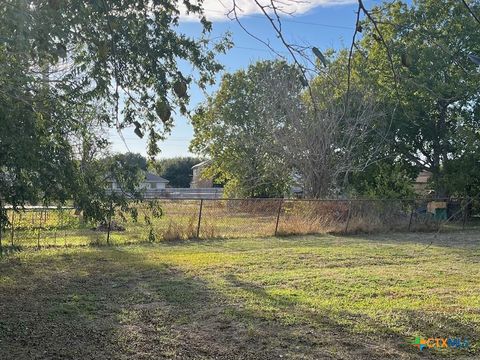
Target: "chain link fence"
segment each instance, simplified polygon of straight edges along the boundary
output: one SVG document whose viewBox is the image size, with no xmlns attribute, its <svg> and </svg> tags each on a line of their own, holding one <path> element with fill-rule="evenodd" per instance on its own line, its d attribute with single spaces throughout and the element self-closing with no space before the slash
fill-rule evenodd
<svg viewBox="0 0 480 360">
<path fill-rule="evenodd" d="M 295 199 L 166 199 L 142 202 L 133 206 L 133 212 L 126 212 L 116 209 L 113 216 L 102 224 L 94 224 L 82 220 L 82 215 L 73 208 L 34 207 L 16 211 L 7 208 L 8 223 L 1 225 L 0 245 L 3 249 L 24 247 L 76 246 L 98 244 L 124 244 L 168 240 L 275 236 L 301 234 L 333 233 L 344 234 L 398 231 L 445 231 L 480 227 L 480 203 L 476 198 L 455 199 L 373 200 L 317 200 Z"/>
</svg>

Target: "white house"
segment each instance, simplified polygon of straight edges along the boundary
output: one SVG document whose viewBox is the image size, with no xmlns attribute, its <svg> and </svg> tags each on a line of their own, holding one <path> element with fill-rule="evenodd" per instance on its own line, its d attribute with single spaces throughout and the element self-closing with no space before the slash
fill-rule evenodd
<svg viewBox="0 0 480 360">
<path fill-rule="evenodd" d="M 148 197 L 154 196 L 158 194 L 164 193 L 167 185 L 169 181 L 157 175 L 145 171 L 145 178 L 143 182 L 139 186 L 139 188 L 145 190 L 144 194 Z M 117 191 L 121 190 L 120 186 L 114 180 L 110 182 L 109 186 L 112 191 Z"/>
<path fill-rule="evenodd" d="M 145 179 L 141 186 L 145 189 L 150 190 L 160 190 L 165 189 L 169 181 L 157 175 L 147 172 L 146 173 Z"/>
</svg>

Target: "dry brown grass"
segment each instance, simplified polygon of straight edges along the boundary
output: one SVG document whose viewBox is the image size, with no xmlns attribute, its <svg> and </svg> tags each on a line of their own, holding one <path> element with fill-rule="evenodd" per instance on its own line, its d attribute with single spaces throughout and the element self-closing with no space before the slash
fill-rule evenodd
<svg viewBox="0 0 480 360">
<path fill-rule="evenodd" d="M 138 204 L 138 219 L 132 218 L 129 214 L 118 211 L 112 220 L 125 227 L 126 232 L 113 232 L 113 243 L 131 243 L 135 242 L 190 239 L 197 237 L 198 221 L 200 213 L 200 204 L 203 203 L 199 237 L 207 238 L 264 237 L 276 234 L 281 235 L 335 233 L 367 233 L 401 231 L 425 232 L 439 230 L 439 223 L 426 214 L 421 212 L 421 205 L 403 201 L 385 201 L 363 200 L 359 201 L 337 200 L 327 200 L 253 199 L 222 200 L 191 200 L 162 200 L 155 204 L 155 208 L 146 203 Z M 97 233 L 91 230 L 91 225 L 81 223 L 73 213 L 62 217 L 56 210 L 41 219 L 39 213 L 33 212 L 16 216 L 15 220 L 14 245 L 29 246 L 57 246 L 56 235 L 62 237 L 58 242 L 71 244 L 94 245 L 105 243 L 105 235 L 99 237 Z M 458 220 L 456 224 L 447 224 L 451 227 L 461 228 L 462 224 Z M 280 215 L 277 233 L 275 229 L 278 214 Z M 12 231 L 7 228 L 6 237 L 10 238 Z M 157 217 L 152 215 L 162 212 L 162 217 Z M 41 231 L 40 242 L 36 233 Z"/>
<path fill-rule="evenodd" d="M 197 225 L 195 221 L 195 217 L 191 216 L 193 217 L 188 218 L 186 223 L 172 220 L 169 220 L 166 227 L 157 227 L 155 233 L 158 238 L 165 241 L 184 240 L 191 239 L 196 237 L 196 229 Z"/>
<path fill-rule="evenodd" d="M 333 221 L 327 217 L 310 217 L 290 216 L 279 224 L 278 235 L 298 235 L 303 234 L 326 233 L 336 233 L 341 232 L 344 227 L 341 223 Z"/>
<path fill-rule="evenodd" d="M 206 239 L 212 239 L 218 237 L 218 232 L 216 229 L 215 225 L 210 221 L 204 221 L 206 222 L 202 223 L 200 234 L 200 237 Z"/>
</svg>

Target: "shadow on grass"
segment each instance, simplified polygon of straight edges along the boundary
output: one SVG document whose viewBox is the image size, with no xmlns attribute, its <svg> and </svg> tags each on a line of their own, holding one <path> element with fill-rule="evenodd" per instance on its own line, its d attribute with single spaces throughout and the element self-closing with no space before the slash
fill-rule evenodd
<svg viewBox="0 0 480 360">
<path fill-rule="evenodd" d="M 277 359 L 281 357 L 304 359 L 373 359 L 430 358 L 428 353 L 419 355 L 407 345 L 403 347 L 395 333 L 386 328 L 377 327 L 382 336 L 373 338 L 356 334 L 329 314 L 317 313 L 303 307 L 291 296 L 272 296 L 262 287 L 242 281 L 232 274 L 225 276 L 227 290 L 241 289 L 252 294 L 254 298 L 279 311 L 268 311 L 252 306 L 240 298 L 227 296 L 213 289 L 211 284 L 194 275 L 188 274 L 166 263 L 147 261 L 141 253 L 120 248 L 97 248 L 76 252 L 72 250 L 46 255 L 38 253 L 29 262 L 15 256 L 0 263 L 0 331 L 0 359 L 7 359 L 171 359 Z M 278 317 L 281 313 L 302 318 L 306 321 L 288 321 L 289 317 Z M 417 322 L 416 314 L 405 313 L 413 325 Z M 478 331 L 469 328 L 470 333 L 478 337 Z M 373 321 L 371 318 L 357 321 Z M 416 323 L 420 330 L 424 325 Z M 340 316 L 355 316 L 347 313 Z"/>
<path fill-rule="evenodd" d="M 317 311 L 301 304 L 294 294 L 290 295 L 271 295 L 263 287 L 239 279 L 234 275 L 227 275 L 226 280 L 234 287 L 240 288 L 249 293 L 256 299 L 277 309 L 277 320 L 284 324 L 276 329 L 275 336 L 286 342 L 300 343 L 304 346 L 303 351 L 308 354 L 308 358 L 326 358 L 334 353 L 342 359 L 402 359 L 450 357 L 470 359 L 480 337 L 480 330 L 473 325 L 464 323 L 451 316 L 442 316 L 435 313 L 435 317 L 428 316 L 422 311 L 405 310 L 400 313 L 406 327 L 425 337 L 445 337 L 469 339 L 471 348 L 467 350 L 425 351 L 421 353 L 411 345 L 412 338 L 408 338 L 398 330 L 382 324 L 377 320 L 368 316 L 344 311 L 334 314 L 324 311 Z M 252 322 L 270 318 L 269 314 L 265 312 L 239 310 L 238 318 L 248 319 Z M 342 320 L 348 320 L 374 329 L 374 333 L 360 334 Z M 296 323 L 304 323 L 296 329 L 302 329 L 300 339 L 294 326 L 289 326 L 292 316 L 296 317 Z M 285 331 L 287 328 L 294 331 Z M 284 314 L 280 318 L 278 314 Z"/>
</svg>

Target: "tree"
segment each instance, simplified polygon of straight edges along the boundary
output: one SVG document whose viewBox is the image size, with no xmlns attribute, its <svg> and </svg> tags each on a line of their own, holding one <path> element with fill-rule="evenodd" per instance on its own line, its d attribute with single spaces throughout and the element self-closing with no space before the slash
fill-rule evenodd
<svg viewBox="0 0 480 360">
<path fill-rule="evenodd" d="M 202 161 L 201 159 L 192 157 L 173 157 L 175 158 L 163 159 L 159 160 L 155 163 L 155 167 L 159 175 L 163 177 L 169 181 L 169 186 L 177 188 L 186 188 L 190 187 L 190 183 L 192 179 L 193 174 L 192 167 Z"/>
<path fill-rule="evenodd" d="M 350 193 L 355 196 L 382 199 L 409 199 L 414 197 L 413 181 L 416 174 L 412 172 L 411 168 L 400 163 L 383 160 L 372 164 L 363 171 L 352 174 L 352 178 L 350 181 Z"/>
<path fill-rule="evenodd" d="M 228 194 L 237 196 L 260 197 L 272 197 L 281 196 L 288 191 L 288 186 L 291 176 L 290 171 L 283 162 L 282 158 L 272 151 L 274 139 L 272 135 L 273 126 L 279 118 L 265 118 L 264 106 L 265 94 L 270 91 L 264 79 L 276 76 L 280 72 L 293 72 L 298 75 L 295 69 L 283 62 L 275 62 L 265 61 L 251 65 L 246 71 L 242 70 L 224 76 L 217 93 L 207 101 L 206 106 L 198 110 L 192 121 L 194 128 L 194 138 L 191 144 L 191 150 L 212 160 L 206 174 L 226 183 L 225 189 Z M 270 92 L 269 98 L 276 95 Z"/>
<path fill-rule="evenodd" d="M 143 158 L 137 154 L 123 154 L 101 158 L 91 158 L 81 162 L 81 168 L 76 179 L 73 198 L 75 207 L 80 210 L 85 221 L 99 222 L 110 228 L 111 220 L 117 209 L 121 210 L 120 216 L 130 215 L 133 221 L 138 221 L 139 209 L 136 205 L 143 199 L 142 189 L 139 185 L 144 179 L 145 175 L 144 171 L 137 162 Z M 145 224 L 149 229 L 148 241 L 155 241 L 152 219 L 162 216 L 162 209 L 156 201 L 147 201 L 148 210 L 142 211 Z M 114 190 L 108 186 L 113 181 L 120 187 Z M 109 231 L 106 242 L 109 243 Z"/>
<path fill-rule="evenodd" d="M 345 193 L 351 173 L 361 172 L 380 157 L 383 149 L 385 128 L 383 125 L 384 115 L 375 100 L 375 92 L 369 87 L 352 86 L 347 94 L 341 75 L 342 68 L 333 63 L 312 80 L 307 89 L 303 91 L 299 77 L 293 73 L 286 73 L 281 76 L 273 77 L 263 84 L 273 96 L 265 96 L 258 100 L 264 104 L 264 117 L 270 119 L 278 119 L 271 129 L 274 140 L 269 146 L 276 148 L 276 153 L 281 154 L 284 163 L 296 174 L 303 184 L 306 196 L 320 198 Z"/>
<path fill-rule="evenodd" d="M 368 88 L 351 88 L 347 99 L 344 87 L 337 80 L 341 71 L 341 67 L 333 66 L 328 68 L 305 88 L 301 75 L 296 68 L 280 61 L 274 62 L 260 62 L 249 67 L 247 71 L 241 71 L 223 78 L 221 89 L 209 102 L 206 110 L 201 109 L 194 119 L 195 137 L 192 143 L 192 148 L 212 158 L 209 175 L 221 174 L 227 181 L 227 190 L 242 196 L 279 196 L 288 192 L 288 185 L 294 176 L 302 183 L 307 196 L 319 198 L 338 194 L 346 189 L 350 173 L 362 171 L 379 156 L 383 138 L 383 115 L 374 100 L 374 93 Z"/>
<path fill-rule="evenodd" d="M 110 157 L 107 160 L 121 163 L 125 167 L 129 167 L 137 169 L 143 172 L 147 171 L 147 159 L 140 154 L 136 153 L 126 152 L 128 153 L 124 153 L 116 154 Z"/>
<path fill-rule="evenodd" d="M 346 97 L 346 88 L 337 81 L 342 69 L 338 66 L 328 67 L 306 87 L 298 70 L 284 62 L 260 62 L 250 66 L 247 71 L 240 71 L 224 78 L 221 89 L 209 103 L 206 111 L 200 111 L 194 119 L 195 137 L 192 145 L 194 149 L 202 151 L 212 159 L 211 174 L 222 173 L 228 181 L 227 189 L 232 188 L 242 195 L 252 196 L 259 195 L 279 196 L 288 192 L 288 184 L 294 177 L 302 183 L 307 196 L 319 198 L 338 194 L 344 191 L 353 172 L 362 171 L 380 156 L 384 137 L 383 115 L 374 99 L 376 94 L 368 87 L 352 87 Z"/>
<path fill-rule="evenodd" d="M 454 186 L 455 171 L 461 168 L 461 163 L 478 165 L 473 159 L 472 149 L 467 150 L 459 145 L 457 134 L 474 133 L 478 126 L 473 119 L 473 109 L 478 101 L 478 86 L 479 75 L 475 66 L 478 62 L 479 46 L 480 2 L 476 0 L 468 1 L 447 0 L 442 2 L 433 0 L 418 0 L 413 2 L 397 1 L 385 1 L 369 10 L 362 0 L 358 0 L 357 18 L 349 54 L 345 58 L 345 85 L 359 76 L 371 85 L 379 89 L 378 95 L 384 104 L 391 128 L 389 142 L 392 146 L 385 152 L 392 162 L 404 166 L 406 162 L 417 171 L 427 170 L 432 172 L 437 195 L 441 196 L 465 191 L 463 184 L 476 182 L 469 166 L 463 169 L 458 190 Z M 324 62 L 326 57 L 316 48 L 292 43 L 283 33 L 282 16 L 288 12 L 288 4 L 274 0 L 265 4 L 259 2 L 255 4 L 271 25 L 281 43 L 307 80 L 311 62 L 310 57 L 312 53 Z M 239 2 L 233 1 L 229 15 L 243 26 L 245 31 L 258 41 L 262 42 L 281 58 L 283 56 L 260 36 L 249 31 L 241 24 Z M 476 187 L 467 186 L 470 190 Z"/>
<path fill-rule="evenodd" d="M 215 73 L 222 68 L 215 60 L 216 53 L 224 51 L 229 42 L 221 40 L 217 45 L 205 39 L 212 25 L 204 18 L 201 7 L 188 1 L 99 0 L 95 1 L 63 0 L 8 0 L 0 3 L 0 66 L 0 200 L 17 206 L 37 201 L 64 201 L 74 195 L 79 185 L 75 181 L 83 176 L 71 141 L 79 131 L 86 129 L 82 113 L 94 111 L 100 124 L 120 129 L 134 125 L 137 136 L 149 135 L 148 152 L 153 157 L 159 150 L 157 142 L 169 132 L 173 124 L 172 113 L 176 110 L 185 113 L 189 98 L 187 89 L 195 81 L 201 88 L 213 82 Z M 177 32 L 181 5 L 201 19 L 203 30 L 199 37 L 193 38 Z M 182 61 L 194 66 L 196 76 L 181 73 L 178 64 Z"/>
<path fill-rule="evenodd" d="M 454 149 L 461 149 L 454 158 L 449 159 L 443 170 L 443 181 L 442 185 L 450 195 L 457 196 L 477 196 L 480 192 L 480 135 L 478 129 L 472 132 L 470 126 L 464 126 L 461 132 L 457 133 L 454 140 Z M 479 110 L 477 104 L 475 104 L 472 116 L 470 118 L 471 122 L 478 123 Z"/>
<path fill-rule="evenodd" d="M 432 172 L 437 195 L 442 197 L 450 192 L 445 182 L 448 169 L 452 168 L 449 163 L 463 157 L 465 149 L 458 140 L 458 134 L 476 133 L 479 124 L 474 112 L 479 96 L 480 75 L 475 65 L 469 61 L 468 54 L 480 52 L 480 35 L 478 31 L 478 24 L 460 1 L 450 1 L 421 0 L 408 5 L 399 1 L 387 3 L 372 10 L 375 15 L 377 28 L 370 22 L 363 24 L 363 39 L 359 42 L 353 61 L 354 75 L 363 78 L 365 82 L 373 82 L 383 96 L 382 101 L 392 120 L 389 141 L 392 153 L 415 166 L 419 170 L 427 170 Z M 480 9 L 479 2 L 472 2 L 472 8 L 476 13 Z"/>
</svg>

